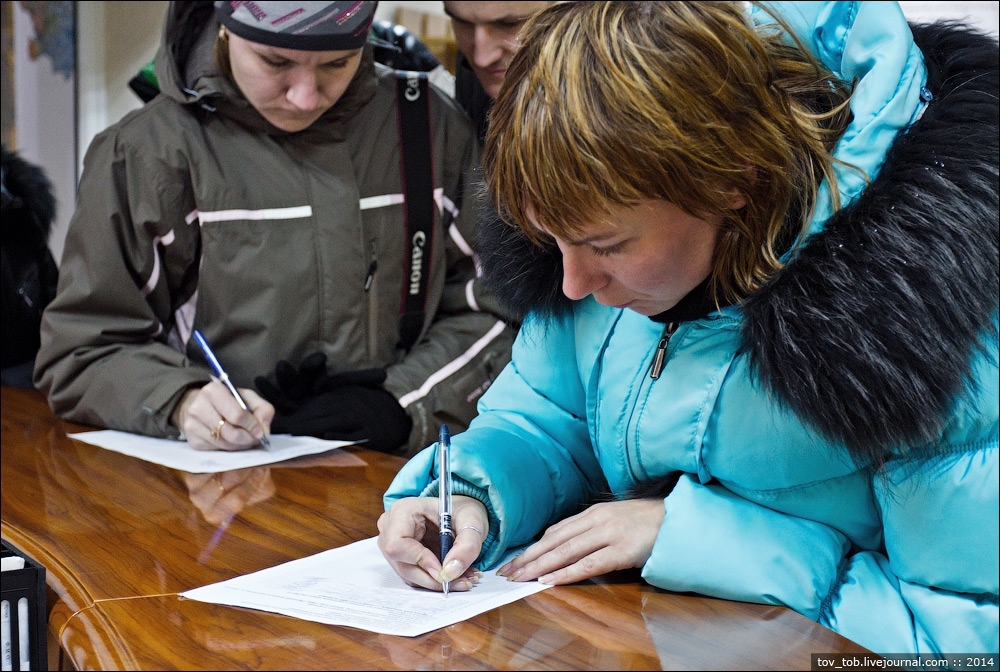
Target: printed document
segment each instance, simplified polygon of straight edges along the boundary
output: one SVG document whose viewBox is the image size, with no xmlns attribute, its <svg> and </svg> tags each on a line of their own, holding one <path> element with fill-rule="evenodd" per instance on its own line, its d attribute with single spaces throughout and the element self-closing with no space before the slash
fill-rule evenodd
<svg viewBox="0 0 1000 672">
<path fill-rule="evenodd" d="M 71 438 L 127 455 L 172 468 L 191 473 L 213 473 L 271 464 L 306 455 L 313 455 L 334 450 L 358 442 L 325 440 L 304 436 L 270 435 L 271 449 L 256 448 L 240 451 L 209 451 L 197 450 L 185 441 L 157 438 L 113 430 L 100 430 L 69 434 Z M 365 464 L 360 458 L 356 458 L 358 464 Z"/>
<path fill-rule="evenodd" d="M 409 586 L 393 571 L 377 546 L 376 537 L 246 575 L 181 593 L 182 597 L 199 601 L 261 610 L 326 624 L 347 626 L 390 635 L 416 636 L 453 624 L 543 590 L 551 586 L 535 582 L 510 582 L 492 572 L 484 572 L 482 580 L 469 591 L 444 593 Z"/>
</svg>

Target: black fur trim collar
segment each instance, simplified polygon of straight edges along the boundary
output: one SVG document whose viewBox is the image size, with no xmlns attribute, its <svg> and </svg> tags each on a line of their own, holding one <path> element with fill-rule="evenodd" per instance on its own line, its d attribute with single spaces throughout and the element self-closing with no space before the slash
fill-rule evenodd
<svg viewBox="0 0 1000 672">
<path fill-rule="evenodd" d="M 1000 217 L 998 213 L 998 40 L 971 33 L 954 24 L 942 23 L 927 26 L 913 26 L 915 39 L 924 53 L 933 98 L 921 119 L 895 141 L 878 176 L 856 201 L 830 218 L 822 232 L 810 238 L 793 260 L 763 288 L 744 302 L 743 346 L 765 388 L 828 437 L 844 442 L 857 463 L 881 466 L 890 451 L 902 445 L 923 446 L 931 452 L 957 396 L 971 386 L 970 360 L 985 344 L 998 309 Z"/>
</svg>

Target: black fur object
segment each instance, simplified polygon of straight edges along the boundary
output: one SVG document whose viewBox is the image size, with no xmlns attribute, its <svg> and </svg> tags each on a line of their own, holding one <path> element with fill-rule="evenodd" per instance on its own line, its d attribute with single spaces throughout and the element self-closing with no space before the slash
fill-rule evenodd
<svg viewBox="0 0 1000 672">
<path fill-rule="evenodd" d="M 2 222 L 0 228 L 2 239 L 2 369 L 34 360 L 39 344 L 39 329 L 42 310 L 55 295 L 58 271 L 48 247 L 48 238 L 56 212 L 56 201 L 51 183 L 40 168 L 24 160 L 5 146 L 0 146 L 0 164 L 2 168 Z"/>
<path fill-rule="evenodd" d="M 846 445 L 855 461 L 878 468 L 894 449 L 902 445 L 929 445 L 943 428 L 954 399 L 970 386 L 969 363 L 978 350 L 996 351 L 982 339 L 996 336 L 992 323 L 998 310 L 998 279 L 1000 229 L 998 159 L 998 40 L 953 22 L 911 26 L 929 69 L 928 86 L 934 97 L 921 119 L 895 141 L 879 174 L 856 201 L 830 219 L 823 232 L 808 239 L 792 262 L 745 302 L 742 346 L 762 387 L 823 434 Z M 488 284 L 508 311 L 522 318 L 530 310 L 552 315 L 566 311 L 570 304 L 560 292 L 562 269 L 558 249 L 533 246 L 518 230 L 502 223 L 494 212 L 480 219 L 480 256 Z"/>
<path fill-rule="evenodd" d="M 4 145 L 0 145 L 0 163 L 3 173 L 2 217 L 2 240 L 5 247 L 10 245 L 26 253 L 33 253 L 47 245 L 50 229 L 56 213 L 56 203 L 51 182 L 40 168 L 26 161 Z"/>
</svg>

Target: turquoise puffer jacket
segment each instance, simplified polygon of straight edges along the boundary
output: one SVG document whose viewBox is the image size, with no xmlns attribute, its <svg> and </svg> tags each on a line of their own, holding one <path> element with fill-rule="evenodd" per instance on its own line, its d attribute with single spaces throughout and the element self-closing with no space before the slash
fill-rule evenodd
<svg viewBox="0 0 1000 672">
<path fill-rule="evenodd" d="M 532 310 L 518 337 L 511 362 L 480 401 L 480 415 L 451 444 L 456 493 L 477 497 L 489 507 L 490 529 L 479 564 L 490 567 L 509 549 L 532 542 L 548 525 L 575 513 L 604 492 L 624 495 L 635 485 L 683 473 L 664 502 L 665 518 L 642 575 L 652 586 L 745 601 L 785 605 L 880 653 L 993 652 L 998 651 L 998 420 L 996 111 L 962 133 L 966 146 L 954 148 L 955 136 L 937 130 L 941 114 L 956 112 L 946 83 L 984 78 L 974 70 L 963 80 L 931 73 L 896 3 L 781 3 L 782 12 L 800 36 L 840 77 L 857 80 L 853 102 L 854 120 L 837 148 L 837 156 L 866 172 L 872 183 L 841 173 L 841 211 L 832 214 L 828 194 L 820 203 L 810 237 L 774 284 L 744 303 L 683 324 L 669 337 L 663 374 L 651 379 L 650 368 L 665 326 L 640 315 L 599 305 L 590 298 L 553 311 Z M 959 272 L 931 263 L 943 286 L 975 297 L 967 304 L 958 298 L 939 310 L 976 314 L 952 341 L 947 320 L 917 310 L 930 294 L 877 291 L 865 284 L 887 275 L 886 286 L 904 287 L 910 265 L 927 263 L 923 257 L 900 258 L 900 249 L 914 249 L 913 222 L 928 222 L 947 242 L 966 235 L 963 262 L 985 281 L 974 286 Z M 767 376 L 767 348 L 804 357 L 779 357 L 778 370 L 837 386 L 865 356 L 888 371 L 883 378 L 855 376 L 834 393 L 837 412 Z M 384 497 L 387 508 L 401 497 L 437 494 L 434 450 L 424 450 L 403 468 Z M 946 378 L 954 372 L 957 382 L 917 429 L 896 417 L 922 414 L 899 390 L 918 378 Z M 821 312 L 813 295 L 792 306 L 780 282 L 797 279 L 857 288 Z M 781 332 L 751 340 L 762 305 L 805 326 L 816 321 L 804 344 Z M 913 351 L 927 350 L 926 358 L 891 356 L 910 340 L 881 344 L 862 341 L 883 336 L 895 310 L 910 321 L 896 330 L 926 328 Z M 869 430 L 892 456 L 875 474 L 852 448 L 869 440 Z M 996 108 L 996 40 L 976 43 L 993 65 L 982 99 Z M 846 247 L 860 233 L 873 235 L 884 227 L 885 234 L 861 253 Z M 856 351 L 824 349 L 823 338 L 839 329 L 839 344 L 860 343 Z M 848 256 L 848 270 L 831 272 L 823 262 Z M 919 183 L 951 151 L 962 155 Z M 956 37 L 951 32 L 917 31 L 922 39 Z M 841 303 L 865 317 L 839 319 Z M 847 422 L 875 408 L 874 420 Z M 847 429 L 830 430 L 843 416 Z"/>
</svg>

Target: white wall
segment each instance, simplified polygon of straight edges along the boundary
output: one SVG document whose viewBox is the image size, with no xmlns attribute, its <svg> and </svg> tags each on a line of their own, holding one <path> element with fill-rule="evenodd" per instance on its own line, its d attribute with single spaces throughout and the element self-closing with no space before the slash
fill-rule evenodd
<svg viewBox="0 0 1000 672">
<path fill-rule="evenodd" d="M 168 2 L 162 1 L 132 2 L 102 2 L 93 1 L 78 3 L 79 156 L 81 169 L 84 152 L 96 134 L 119 120 L 130 111 L 141 106 L 141 101 L 128 86 L 128 81 L 146 64 L 152 60 L 158 47 Z"/>
<path fill-rule="evenodd" d="M 970 22 L 987 32 L 994 35 L 1000 35 L 1000 3 L 992 2 L 951 0 L 946 2 L 918 1 L 904 1 L 899 3 L 907 19 L 912 22 L 930 22 L 942 18 L 958 19 Z"/>
</svg>

